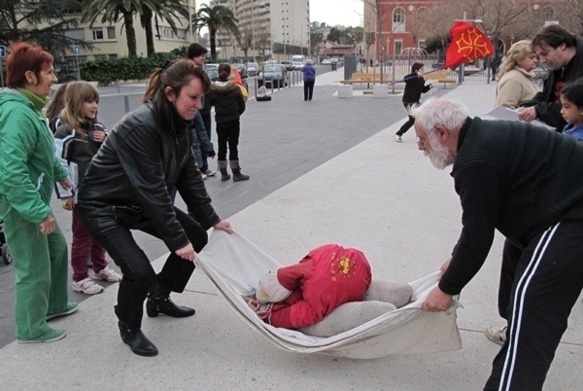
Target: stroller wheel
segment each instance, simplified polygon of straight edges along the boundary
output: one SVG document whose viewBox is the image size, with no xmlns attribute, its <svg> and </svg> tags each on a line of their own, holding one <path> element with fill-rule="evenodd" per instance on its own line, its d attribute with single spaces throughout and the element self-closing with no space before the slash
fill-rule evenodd
<svg viewBox="0 0 583 391">
<path fill-rule="evenodd" d="M 13 262 L 11 261 L 13 260 L 9 250 L 7 244 L 3 244 L 2 247 L 2 256 L 3 260 L 6 265 L 8 265 Z"/>
</svg>

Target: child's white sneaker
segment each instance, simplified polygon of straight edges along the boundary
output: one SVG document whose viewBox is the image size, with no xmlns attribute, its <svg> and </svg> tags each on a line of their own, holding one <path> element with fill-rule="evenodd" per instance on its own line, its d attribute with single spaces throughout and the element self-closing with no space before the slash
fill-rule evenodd
<svg viewBox="0 0 583 391">
<path fill-rule="evenodd" d="M 104 288 L 93 281 L 89 278 L 86 278 L 80 281 L 74 281 L 72 285 L 72 289 L 76 292 L 80 292 L 85 294 L 92 295 L 97 294 L 103 292 Z"/>
<path fill-rule="evenodd" d="M 112 269 L 108 266 L 106 266 L 106 267 L 98 272 L 91 271 L 92 278 L 96 280 L 103 280 L 109 282 L 118 282 L 122 280 L 122 275 L 118 273 Z"/>
</svg>

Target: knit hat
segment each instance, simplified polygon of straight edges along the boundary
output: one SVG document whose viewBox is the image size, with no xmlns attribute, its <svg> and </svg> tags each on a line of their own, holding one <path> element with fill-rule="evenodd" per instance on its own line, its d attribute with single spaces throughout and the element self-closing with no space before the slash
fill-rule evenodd
<svg viewBox="0 0 583 391">
<path fill-rule="evenodd" d="M 257 301 L 263 304 L 269 302 L 280 302 L 284 300 L 291 295 L 292 291 L 285 288 L 279 283 L 277 276 L 277 272 L 273 273 L 271 271 L 264 275 L 260 280 L 257 288 L 256 297 Z"/>
<path fill-rule="evenodd" d="M 187 52 L 187 58 L 192 59 L 199 56 L 207 53 L 208 51 L 205 47 L 197 43 L 193 43 L 188 47 Z"/>
</svg>

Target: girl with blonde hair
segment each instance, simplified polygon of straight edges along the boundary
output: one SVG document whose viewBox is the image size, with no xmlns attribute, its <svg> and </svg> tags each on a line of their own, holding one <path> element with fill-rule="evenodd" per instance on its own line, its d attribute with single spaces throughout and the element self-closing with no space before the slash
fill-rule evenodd
<svg viewBox="0 0 583 391">
<path fill-rule="evenodd" d="M 531 72 L 537 67 L 538 63 L 537 57 L 532 48 L 531 42 L 526 40 L 522 40 L 513 44 L 508 51 L 506 59 L 502 62 L 496 78 L 498 82 L 496 90 L 496 105 L 514 108 L 518 107 L 532 99 L 538 91 L 533 79 Z"/>
<path fill-rule="evenodd" d="M 84 81 L 70 82 L 66 88 L 64 96 L 65 105 L 61 115 L 62 123 L 57 129 L 55 136 L 57 155 L 69 169 L 69 175 L 74 186 L 74 191 L 66 193 L 58 192 L 65 209 L 72 211 L 73 239 L 71 249 L 71 262 L 73 270 L 73 283 L 72 287 L 74 291 L 91 295 L 103 292 L 103 287 L 92 280 L 104 280 L 110 282 L 119 282 L 123 277 L 109 267 L 103 247 L 91 237 L 84 225 L 76 205 L 75 193 L 92 159 L 107 136 L 107 131 L 103 125 L 97 121 L 97 117 L 99 98 L 99 91 L 92 85 Z M 90 278 L 87 263 L 88 256 L 90 256 L 93 269 Z"/>
</svg>

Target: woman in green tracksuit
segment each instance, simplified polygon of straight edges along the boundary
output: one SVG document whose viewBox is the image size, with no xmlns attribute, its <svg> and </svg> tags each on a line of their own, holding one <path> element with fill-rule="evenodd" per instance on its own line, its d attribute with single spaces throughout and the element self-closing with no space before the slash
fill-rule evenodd
<svg viewBox="0 0 583 391">
<path fill-rule="evenodd" d="M 48 99 L 51 87 L 57 80 L 54 74 L 53 57 L 39 47 L 19 42 L 12 47 L 6 63 L 8 89 L 0 94 L 0 219 L 4 219 L 4 228 L 7 243 L 13 256 L 16 275 L 16 337 L 20 343 L 50 342 L 62 339 L 66 331 L 52 328 L 47 324 L 47 320 L 76 312 L 77 304 L 68 301 L 67 285 L 68 261 L 67 243 L 54 218 L 50 205 L 53 186 L 57 180 L 66 188 L 70 188 L 67 171 L 55 157 L 53 136 L 48 127 L 48 121 L 41 112 Z"/>
</svg>

